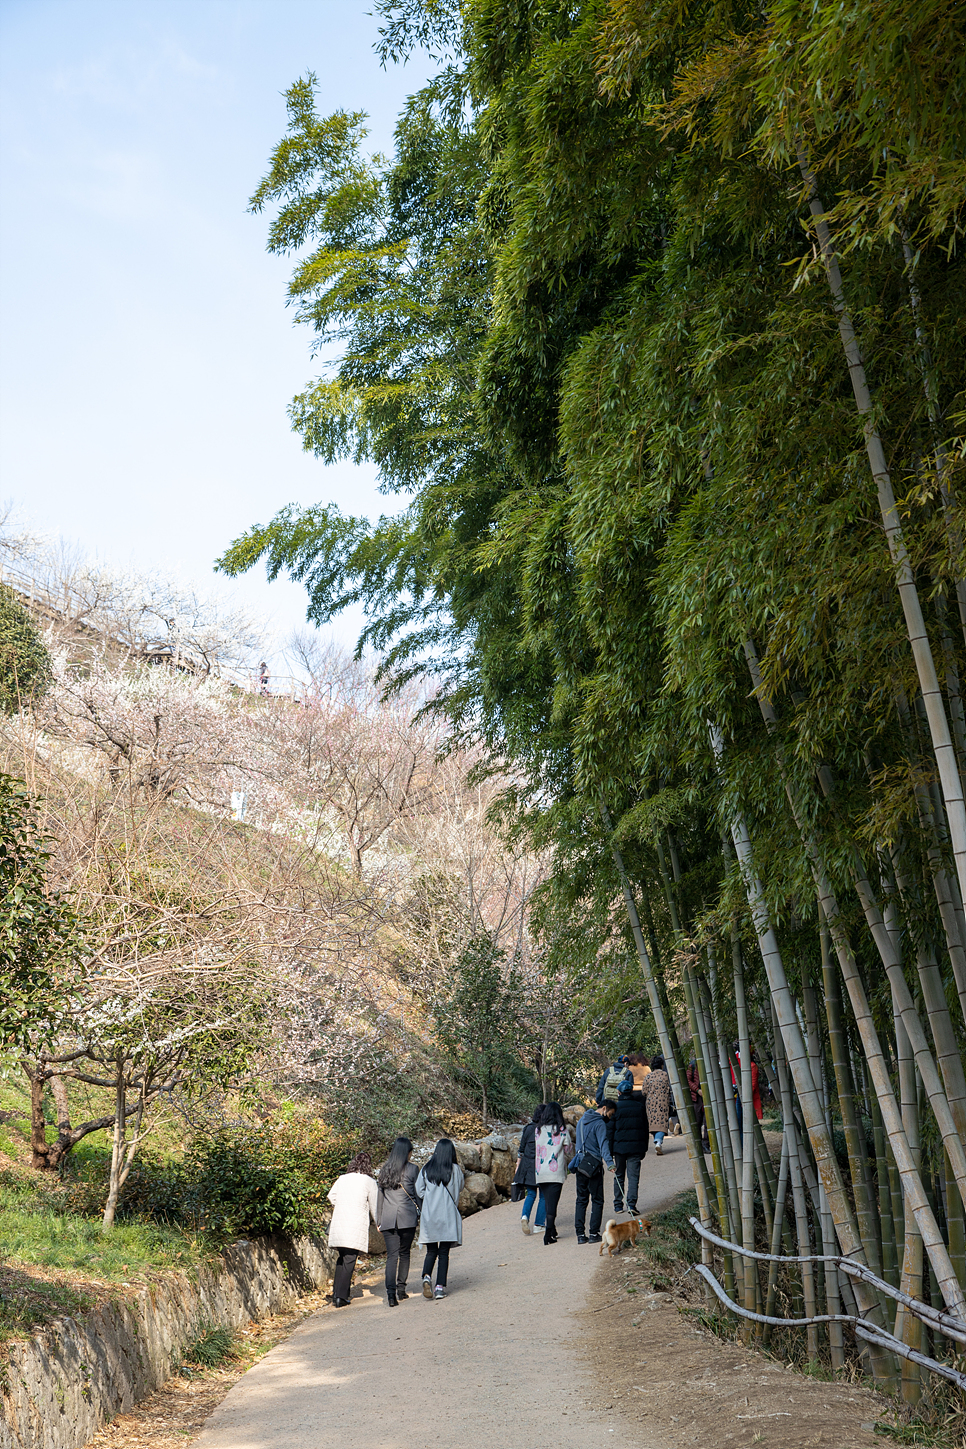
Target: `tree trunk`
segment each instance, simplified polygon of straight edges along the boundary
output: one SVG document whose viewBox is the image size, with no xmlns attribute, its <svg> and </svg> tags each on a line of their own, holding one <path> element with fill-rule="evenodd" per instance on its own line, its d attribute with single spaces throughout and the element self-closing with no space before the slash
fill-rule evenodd
<svg viewBox="0 0 966 1449">
<path fill-rule="evenodd" d="M 49 1159 L 49 1149 L 46 1138 L 46 1123 L 43 1107 L 44 1092 L 49 1076 L 45 1061 L 42 1057 L 34 1067 L 24 1059 L 21 1064 L 30 1084 L 31 1110 L 31 1141 L 32 1165 L 35 1170 L 48 1170 L 51 1165 Z"/>
<path fill-rule="evenodd" d="M 121 1173 L 126 1132 L 126 1082 L 124 1068 L 125 1064 L 122 1058 L 116 1060 L 115 1099 L 115 1114 L 109 1182 L 109 1190 L 102 1221 L 102 1230 L 106 1235 L 113 1227 L 121 1183 Z"/>
<path fill-rule="evenodd" d="M 920 1158 L 918 1110 L 915 1066 L 911 1049 L 900 1015 L 894 1002 L 897 1054 L 899 1069 L 901 1111 L 906 1134 L 918 1165 Z M 922 1299 L 923 1244 L 908 1201 L 905 1205 L 904 1242 L 900 1290 L 912 1297 Z M 905 1311 L 900 1304 L 897 1314 L 894 1333 L 909 1347 L 921 1353 L 923 1347 L 921 1319 Z M 903 1401 L 910 1406 L 918 1403 L 921 1393 L 919 1366 L 904 1358 L 901 1365 L 901 1393 Z"/>
<path fill-rule="evenodd" d="M 852 1181 L 859 1229 L 868 1262 L 873 1272 L 882 1277 L 878 1218 L 866 1170 L 867 1151 L 864 1136 L 860 1136 L 849 1067 L 847 1044 L 841 1018 L 841 1003 L 837 971 L 830 954 L 828 929 L 822 914 L 823 924 L 821 938 L 823 981 L 830 1050 Z"/>
</svg>

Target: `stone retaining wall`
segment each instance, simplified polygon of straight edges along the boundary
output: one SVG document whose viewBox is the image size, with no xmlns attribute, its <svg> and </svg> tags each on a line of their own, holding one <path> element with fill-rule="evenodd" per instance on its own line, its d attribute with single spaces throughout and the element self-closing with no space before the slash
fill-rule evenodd
<svg viewBox="0 0 966 1449">
<path fill-rule="evenodd" d="M 81 1449 L 106 1421 L 127 1410 L 162 1385 L 176 1368 L 185 1348 L 211 1325 L 236 1327 L 291 1305 L 299 1295 L 331 1280 L 322 1240 L 276 1238 L 236 1243 L 225 1253 L 222 1266 L 166 1279 L 124 1301 L 110 1304 L 76 1319 L 62 1318 L 26 1342 L 15 1343 L 0 1351 L 0 1449 Z M 471 1142 L 454 1143 L 465 1178 L 458 1205 L 464 1217 L 507 1200 L 515 1170 L 520 1126 Z M 385 1253 L 383 1236 L 373 1224 L 370 1233 L 370 1254 Z M 579 1106 L 564 1113 L 571 1126 L 583 1112 Z"/>
<path fill-rule="evenodd" d="M 238 1326 L 292 1304 L 299 1295 L 331 1279 L 321 1241 L 310 1239 L 269 1238 L 232 1245 L 220 1266 L 163 1280 L 126 1301 L 109 1304 L 80 1318 L 62 1318 L 27 1342 L 15 1343 L 0 1353 L 0 1449 L 81 1449 L 104 1422 L 125 1411 L 162 1385 L 176 1368 L 184 1349 L 211 1325 Z"/>
</svg>

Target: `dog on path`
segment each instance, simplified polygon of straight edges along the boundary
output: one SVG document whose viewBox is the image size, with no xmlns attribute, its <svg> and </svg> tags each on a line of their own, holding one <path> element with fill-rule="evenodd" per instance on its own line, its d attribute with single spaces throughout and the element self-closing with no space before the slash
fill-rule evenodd
<svg viewBox="0 0 966 1449">
<path fill-rule="evenodd" d="M 643 1232 L 651 1236 L 652 1223 L 648 1220 L 638 1217 L 624 1223 L 618 1223 L 612 1219 L 607 1221 L 599 1251 L 601 1257 L 606 1246 L 609 1256 L 613 1256 L 614 1252 L 620 1252 L 625 1245 L 636 1246 L 638 1238 Z"/>
</svg>

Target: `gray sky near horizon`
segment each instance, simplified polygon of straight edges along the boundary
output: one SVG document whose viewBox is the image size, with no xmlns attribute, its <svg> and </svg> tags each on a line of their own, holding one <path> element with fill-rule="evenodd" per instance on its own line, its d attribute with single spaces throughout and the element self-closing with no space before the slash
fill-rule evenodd
<svg viewBox="0 0 966 1449">
<path fill-rule="evenodd" d="M 213 561 L 235 536 L 290 502 L 336 501 L 343 510 L 373 516 L 399 505 L 377 494 L 373 469 L 324 466 L 305 453 L 285 414 L 288 401 L 319 370 L 309 355 L 310 332 L 294 326 L 283 302 L 291 262 L 265 253 L 267 217 L 248 215 L 246 204 L 286 126 L 283 90 L 310 69 L 319 76 L 321 108 L 368 111 L 372 149 L 390 151 L 396 115 L 432 69 L 425 57 L 383 72 L 372 50 L 378 22 L 353 0 L 0 0 L 0 180 L 3 202 L 0 218 L 0 496 L 13 501 L 19 519 L 116 565 L 170 571 L 208 590 L 229 592 L 269 619 L 280 640 L 304 622 L 305 593 L 285 580 L 269 586 L 262 570 L 230 583 L 211 573 Z M 354 613 L 331 631 L 353 644 L 362 618 Z"/>
</svg>

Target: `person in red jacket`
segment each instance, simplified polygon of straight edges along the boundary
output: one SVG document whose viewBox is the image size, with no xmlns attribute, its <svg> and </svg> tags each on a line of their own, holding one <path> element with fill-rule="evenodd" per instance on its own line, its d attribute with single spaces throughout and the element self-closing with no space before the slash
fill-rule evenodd
<svg viewBox="0 0 966 1449">
<path fill-rule="evenodd" d="M 707 1128 L 704 1102 L 696 1059 L 692 1057 L 686 1071 L 686 1078 L 691 1098 L 697 1127 L 701 1135 L 702 1149 L 704 1153 L 710 1153 L 711 1149 Z"/>
<path fill-rule="evenodd" d="M 759 1123 L 762 1119 L 763 1113 L 759 1085 L 759 1068 L 752 1052 L 751 1060 L 752 1094 L 754 1112 Z M 741 1107 L 740 1088 L 736 1082 L 735 1073 L 732 1066 L 731 1073 L 740 1126 L 741 1120 Z M 736 1045 L 733 1053 L 740 1067 L 740 1053 Z"/>
</svg>

